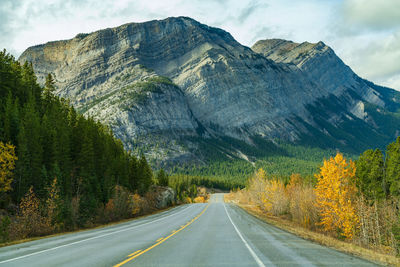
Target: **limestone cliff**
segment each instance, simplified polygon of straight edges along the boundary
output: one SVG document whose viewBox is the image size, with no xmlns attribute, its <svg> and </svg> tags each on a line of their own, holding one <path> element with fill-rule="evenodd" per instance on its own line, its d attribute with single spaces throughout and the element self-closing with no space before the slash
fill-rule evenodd
<svg viewBox="0 0 400 267">
<path fill-rule="evenodd" d="M 195 140 L 228 136 L 245 141 L 251 145 L 253 136 L 260 136 L 267 140 L 279 139 L 292 142 L 315 138 L 329 139 L 329 144 L 352 147 L 355 134 L 351 129 L 351 124 L 366 131 L 374 131 L 378 137 L 393 138 L 393 131 L 381 126 L 364 108 L 371 105 L 384 109 L 390 107 L 394 109 L 398 107 L 397 95 L 393 90 L 376 86 L 360 78 L 336 56 L 332 49 L 321 42 L 316 44 L 305 43 L 300 44 L 278 39 L 258 41 L 251 49 L 240 44 L 228 33 L 223 30 L 207 26 L 187 17 L 178 17 L 139 23 L 130 23 L 115 28 L 102 30 L 88 34 L 80 34 L 70 40 L 52 42 L 28 48 L 20 57 L 20 61 L 31 61 L 40 82 L 49 72 L 55 75 L 58 95 L 68 98 L 83 113 L 110 125 L 117 137 L 121 139 L 127 148 L 146 152 L 150 158 L 171 161 L 202 160 Z M 360 146 L 369 146 L 370 137 L 358 141 Z"/>
</svg>

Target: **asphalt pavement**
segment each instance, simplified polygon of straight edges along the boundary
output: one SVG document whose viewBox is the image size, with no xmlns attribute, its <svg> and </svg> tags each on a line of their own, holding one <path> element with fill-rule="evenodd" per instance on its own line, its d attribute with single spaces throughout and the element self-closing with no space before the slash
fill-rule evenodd
<svg viewBox="0 0 400 267">
<path fill-rule="evenodd" d="M 209 203 L 184 205 L 153 215 L 123 223 L 96 229 L 67 234 L 38 240 L 11 246 L 0 248 L 0 266 L 182 266 L 378 266 L 372 263 L 350 255 L 345 254 L 303 239 L 272 226 L 252 216 L 237 206 L 223 202 L 223 194 L 213 194 Z"/>
</svg>

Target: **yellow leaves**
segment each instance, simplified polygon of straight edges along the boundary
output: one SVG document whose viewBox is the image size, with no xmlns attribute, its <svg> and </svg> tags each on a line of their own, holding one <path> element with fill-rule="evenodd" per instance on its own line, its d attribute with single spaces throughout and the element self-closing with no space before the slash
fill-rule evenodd
<svg viewBox="0 0 400 267">
<path fill-rule="evenodd" d="M 274 215 L 280 215 L 286 212 L 287 204 L 288 202 L 284 184 L 279 180 L 275 179 L 271 179 L 273 180 L 267 180 L 265 184 L 264 192 L 262 196 L 262 201 L 264 205 L 264 209 L 268 212 L 273 214 Z"/>
<path fill-rule="evenodd" d="M 255 177 L 259 179 L 266 179 L 266 173 L 261 167 L 256 173 Z"/>
<path fill-rule="evenodd" d="M 140 213 L 144 205 L 144 201 L 139 194 L 135 193 L 132 197 L 132 215 L 134 216 Z"/>
<path fill-rule="evenodd" d="M 321 168 L 320 173 L 315 175 L 318 181 L 315 189 L 316 199 L 316 207 L 318 208 L 321 218 L 321 222 L 320 223 L 326 232 L 333 232 L 339 230 L 344 237 L 348 239 L 352 239 L 357 228 L 358 228 L 359 222 L 355 206 L 355 198 L 357 190 L 355 183 L 355 175 L 356 169 L 353 161 L 346 161 L 342 154 L 338 153 L 335 157 L 328 160 L 324 160 L 324 164 Z"/>
<path fill-rule="evenodd" d="M 53 181 L 48 190 L 49 191 L 49 195 L 46 201 L 47 213 L 46 221 L 47 227 L 53 230 L 55 229 L 56 225 L 55 226 L 55 221 L 57 214 L 57 206 L 60 199 L 60 196 L 59 189 L 57 186 L 57 178 L 54 178 Z"/>
<path fill-rule="evenodd" d="M 10 190 L 11 190 L 11 183 L 13 179 L 13 171 L 15 167 L 15 162 L 17 158 L 15 154 L 15 148 L 13 145 L 9 144 L 5 144 L 2 142 L 0 142 L 0 193 L 2 192 L 6 192 Z"/>
<path fill-rule="evenodd" d="M 304 185 L 301 183 L 294 183 L 296 184 L 288 183 L 287 190 L 288 196 L 290 200 L 289 209 L 289 213 L 293 221 L 301 225 L 306 228 L 314 228 L 317 220 L 318 219 L 317 210 L 315 206 L 315 199 L 316 197 L 313 188 L 309 185 Z"/>
<path fill-rule="evenodd" d="M 282 215 L 289 215 L 292 220 L 307 228 L 313 228 L 318 225 L 322 226 L 326 232 L 336 232 L 348 239 L 352 239 L 359 227 L 359 221 L 355 201 L 357 190 L 355 183 L 355 176 L 356 168 L 354 162 L 350 160 L 346 161 L 342 154 L 338 153 L 335 157 L 324 161 L 323 165 L 319 173 L 315 175 L 318 181 L 316 188 L 308 184 L 304 184 L 302 178 L 297 174 L 292 174 L 289 182 L 286 188 L 282 181 L 276 178 L 268 179 L 264 170 L 259 169 L 253 177 L 249 180 L 247 188 L 238 192 L 237 195 L 241 202 L 253 203 L 266 212 L 275 216 Z"/>
<path fill-rule="evenodd" d="M 40 202 L 33 190 L 32 185 L 29 190 L 26 194 L 21 200 L 19 207 L 20 214 L 17 217 L 17 222 L 14 229 L 15 235 L 22 237 L 20 238 L 25 238 L 29 236 L 40 235 L 40 234 L 49 233 L 51 229 L 48 228 L 46 224 L 46 219 L 42 216 L 39 208 Z"/>
<path fill-rule="evenodd" d="M 205 203 L 206 201 L 204 197 L 202 196 L 197 196 L 199 197 L 194 198 L 193 202 L 196 203 Z"/>
<path fill-rule="evenodd" d="M 39 200 L 36 196 L 33 190 L 33 189 L 32 185 L 27 193 L 26 193 L 25 197 L 22 198 L 20 204 L 20 209 L 21 215 L 27 218 L 37 213 L 39 213 Z"/>
<path fill-rule="evenodd" d="M 249 180 L 248 191 L 251 192 L 249 198 L 251 203 L 255 203 L 265 211 L 274 215 L 279 215 L 283 214 L 287 211 L 288 203 L 287 195 L 285 189 L 285 185 L 278 179 L 267 179 L 267 176 L 264 170 L 260 168 L 253 177 Z"/>
</svg>

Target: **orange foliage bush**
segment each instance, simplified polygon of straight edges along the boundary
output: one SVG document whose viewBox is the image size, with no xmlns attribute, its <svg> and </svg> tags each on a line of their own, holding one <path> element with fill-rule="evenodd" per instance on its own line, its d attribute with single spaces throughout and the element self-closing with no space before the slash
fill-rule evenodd
<svg viewBox="0 0 400 267">
<path fill-rule="evenodd" d="M 33 236 L 36 236 L 45 234 L 50 233 L 52 229 L 48 226 L 46 218 L 42 216 L 39 207 L 39 200 L 36 196 L 33 190 L 33 187 L 30 187 L 24 198 L 22 198 L 19 208 L 19 213 L 14 222 L 10 226 L 10 239 L 21 239 Z"/>
<path fill-rule="evenodd" d="M 131 214 L 134 216 L 139 214 L 142 212 L 143 212 L 144 207 L 146 206 L 145 203 L 146 202 L 139 194 L 135 193 L 131 198 Z"/>
<path fill-rule="evenodd" d="M 104 208 L 104 217 L 105 221 L 114 221 L 126 218 L 130 218 L 135 216 L 144 212 L 144 210 L 148 208 L 149 204 L 147 200 L 142 197 L 138 194 L 133 194 L 129 192 L 126 188 L 120 186 L 116 186 L 114 190 L 113 198 L 109 199 Z"/>
<path fill-rule="evenodd" d="M 58 211 L 58 206 L 60 199 L 59 188 L 58 190 L 57 183 L 57 178 L 54 178 L 54 179 L 49 189 L 48 188 L 49 194 L 48 198 L 46 201 L 46 207 L 47 213 L 46 220 L 46 224 L 51 230 L 52 231 L 56 230 L 57 228 L 60 229 L 62 228 L 62 224 L 57 223 L 56 219 Z"/>
</svg>

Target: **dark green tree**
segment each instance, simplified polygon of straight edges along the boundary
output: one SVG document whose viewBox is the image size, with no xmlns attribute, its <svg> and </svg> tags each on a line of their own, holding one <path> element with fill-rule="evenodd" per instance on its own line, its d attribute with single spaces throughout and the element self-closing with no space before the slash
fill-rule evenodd
<svg viewBox="0 0 400 267">
<path fill-rule="evenodd" d="M 48 188 L 56 176 L 60 199 L 60 218 L 56 220 L 64 225 L 65 229 L 73 229 L 77 224 L 85 225 L 98 215 L 97 211 L 107 203 L 117 185 L 127 188 L 132 192 L 146 193 L 153 180 L 152 170 L 144 157 L 139 160 L 125 151 L 121 142 L 114 137 L 110 129 L 95 121 L 77 113 L 67 100 L 61 99 L 54 95 L 55 91 L 55 82 L 51 73 L 47 76 L 44 89 L 38 84 L 31 63 L 21 64 L 5 51 L 0 53 L 0 140 L 6 143 L 10 142 L 15 145 L 18 158 L 16 163 L 15 174 L 10 193 L 11 200 L 16 205 L 32 185 L 43 204 L 48 197 Z"/>
<path fill-rule="evenodd" d="M 49 73 L 46 77 L 45 86 L 43 91 L 45 99 L 49 99 L 54 96 L 55 90 L 56 90 L 55 86 L 55 82 L 53 76 Z"/>
<path fill-rule="evenodd" d="M 168 186 L 168 176 L 162 168 L 158 173 L 157 176 L 157 184 L 161 186 Z"/>
<path fill-rule="evenodd" d="M 367 198 L 372 199 L 380 199 L 385 197 L 385 189 L 386 187 L 384 181 L 384 163 L 383 154 L 381 150 L 377 149 L 375 151 L 370 149 L 365 151 L 356 162 L 356 176 L 358 179 L 358 186 L 360 190 Z"/>
<path fill-rule="evenodd" d="M 138 192 L 140 195 L 144 195 L 152 184 L 153 182 L 153 176 L 151 168 L 148 163 L 144 155 L 142 155 L 139 161 L 138 176 Z"/>
<path fill-rule="evenodd" d="M 395 142 L 392 143 L 387 146 L 386 159 L 385 169 L 386 169 L 385 175 L 387 184 L 389 191 L 390 194 L 394 196 L 400 196 L 400 137 L 398 137 Z"/>
</svg>

